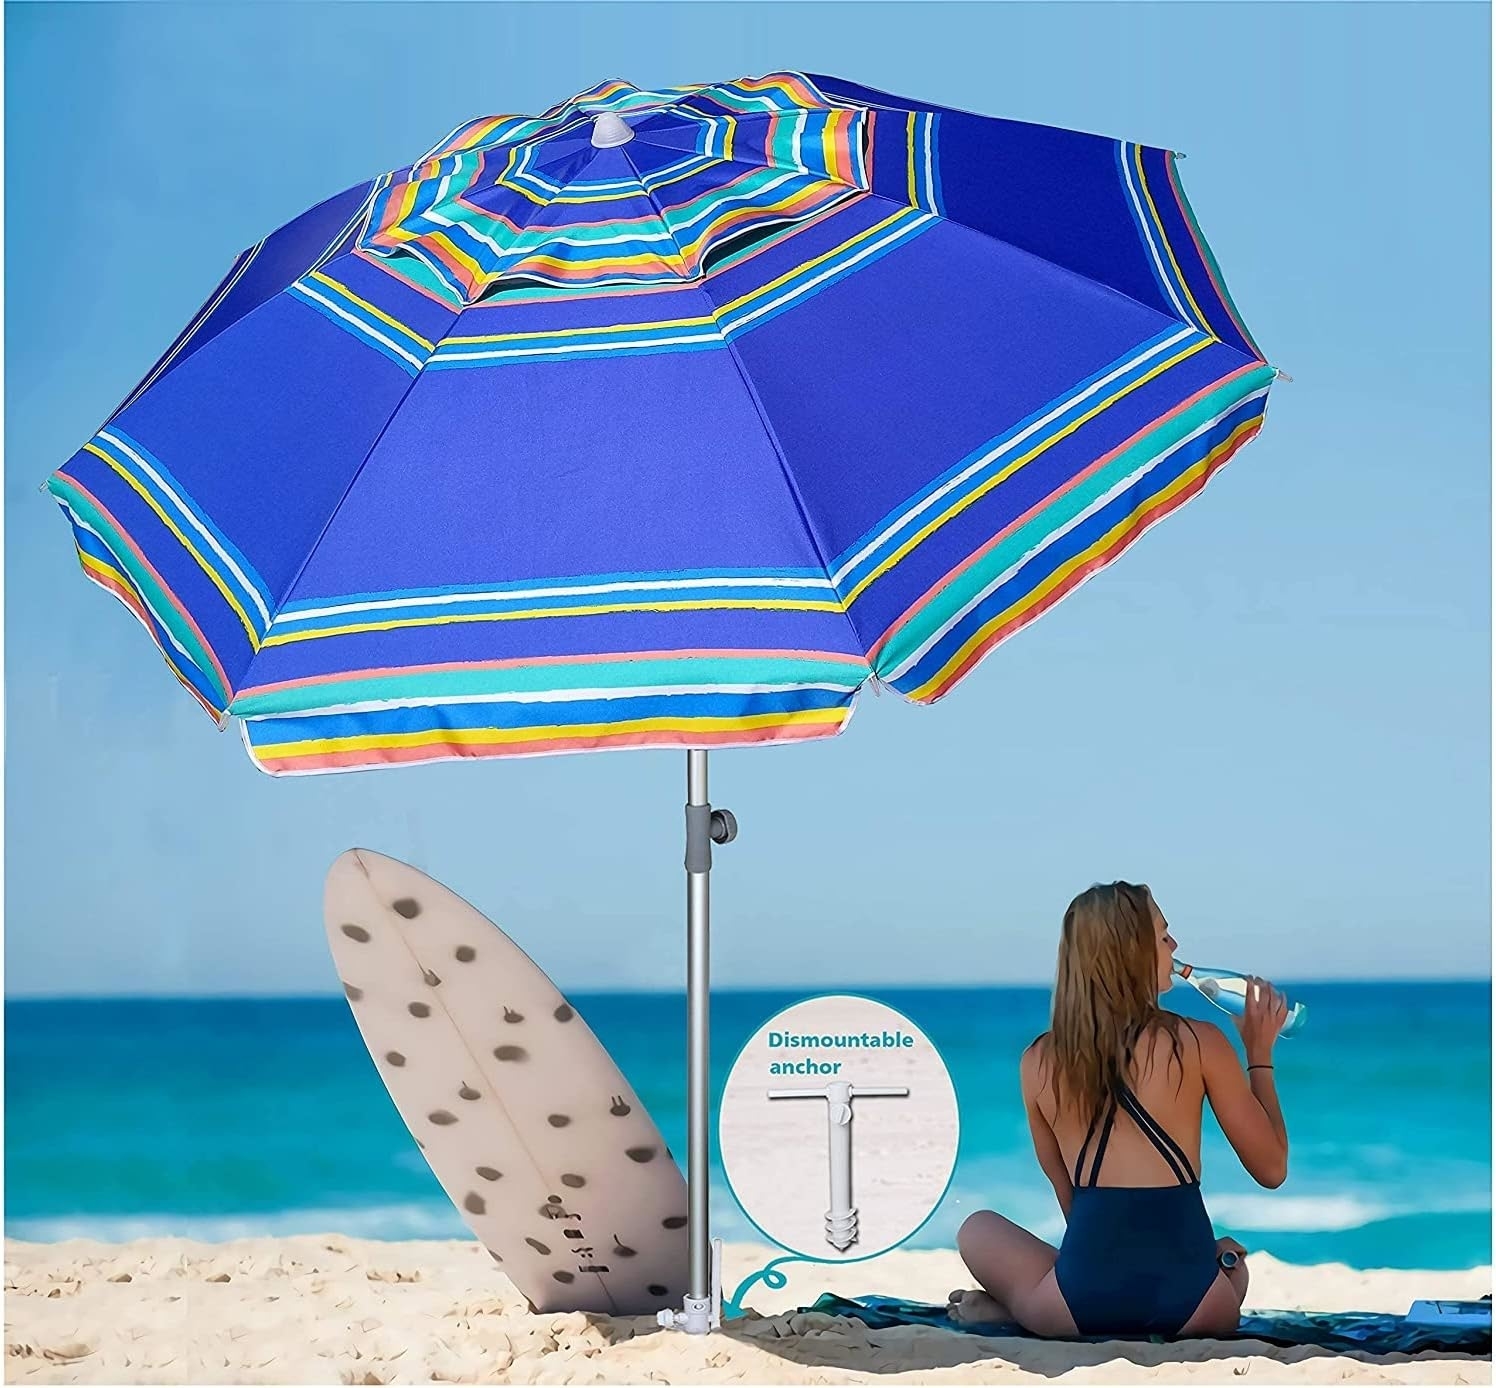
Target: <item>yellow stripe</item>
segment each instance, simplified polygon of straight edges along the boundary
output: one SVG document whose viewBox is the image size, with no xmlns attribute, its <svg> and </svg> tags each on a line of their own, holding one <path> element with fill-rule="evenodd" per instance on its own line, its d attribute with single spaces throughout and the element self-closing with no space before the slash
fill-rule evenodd
<svg viewBox="0 0 1496 1388">
<path fill-rule="evenodd" d="M 1158 231 L 1160 240 L 1178 277 L 1179 283 L 1197 319 L 1197 326 L 1207 333 L 1212 331 L 1209 323 L 1191 293 L 1187 282 L 1179 265 L 1159 215 L 1148 185 L 1141 158 L 1142 146 L 1136 144 L 1134 156 L 1139 182 Z"/>
<path fill-rule="evenodd" d="M 443 346 L 498 343 L 575 336 L 614 334 L 716 325 L 719 320 L 715 316 L 706 315 L 645 322 L 570 328 L 560 334 L 555 330 L 503 334 L 451 337 L 444 339 Z M 796 277 L 856 248 L 860 244 L 877 236 L 908 214 L 900 211 L 817 257 L 786 272 L 781 276 L 725 305 L 721 313 L 735 311 L 769 295 Z"/>
<path fill-rule="evenodd" d="M 343 738 L 293 742 L 254 747 L 257 758 L 286 758 L 323 755 L 336 752 L 369 750 L 385 747 L 409 747 L 447 744 L 477 746 L 643 732 L 673 731 L 686 732 L 734 732 L 772 726 L 832 724 L 844 721 L 847 712 L 839 707 L 733 718 L 711 717 L 661 717 L 606 723 L 543 726 L 526 729 L 440 729 L 411 733 L 361 734 Z"/>
<path fill-rule="evenodd" d="M 569 195 L 559 194 L 544 201 L 552 204 L 577 205 L 613 201 L 633 194 L 625 193 L 602 193 L 589 195 L 577 194 Z M 697 177 L 712 166 L 708 162 L 666 179 L 654 180 L 642 185 L 649 192 Z M 495 182 L 511 187 L 502 176 Z M 515 191 L 526 191 L 521 187 L 515 187 Z M 721 162 L 714 157 L 712 162 Z"/>
<path fill-rule="evenodd" d="M 423 237 L 444 246 L 459 263 L 459 267 L 455 271 L 452 266 L 440 263 L 440 257 L 436 257 L 442 270 L 463 276 L 470 282 L 481 279 L 488 280 L 487 272 L 482 270 L 477 261 L 458 248 L 446 233 L 422 233 Z"/>
<path fill-rule="evenodd" d="M 118 580 L 135 598 L 140 607 L 141 612 L 130 611 L 139 620 L 143 620 L 141 614 L 150 612 L 138 585 L 124 572 L 106 564 L 79 550 L 79 556 L 86 573 L 90 575 L 104 575 Z M 147 625 L 147 629 L 164 661 L 175 678 L 194 698 L 202 706 L 210 711 L 216 719 L 223 712 L 206 699 L 203 695 L 183 674 L 157 637 L 156 632 Z M 108 589 L 117 600 L 120 596 L 116 590 Z"/>
<path fill-rule="evenodd" d="M 652 263 L 670 264 L 682 263 L 717 233 L 723 221 L 741 214 L 743 208 L 733 208 L 715 217 L 676 254 L 656 252 L 633 256 L 603 256 L 582 263 L 588 267 L 605 266 L 627 266 Z M 755 204 L 752 209 L 754 218 L 759 220 L 785 210 L 803 199 L 803 190 L 789 194 L 772 204 Z M 565 268 L 575 265 L 576 261 L 560 260 L 528 254 L 523 254 L 524 264 L 541 263 Z M 537 246 L 546 245 L 551 238 L 551 233 L 535 233 L 529 239 Z"/>
<path fill-rule="evenodd" d="M 468 150 L 449 149 L 412 168 L 408 181 L 429 182 L 437 178 L 442 165 L 449 160 L 454 161 L 454 170 L 445 177 L 458 179 L 464 171 L 464 163 L 470 168 L 475 168 L 480 157 L 476 151 Z"/>
<path fill-rule="evenodd" d="M 863 242 L 872 239 L 895 223 L 908 218 L 908 209 L 901 209 L 894 214 L 819 256 L 786 272 L 774 280 L 721 307 L 719 314 L 726 314 L 767 295 L 803 273 L 846 253 Z"/>
<path fill-rule="evenodd" d="M 909 191 L 908 200 L 912 206 L 919 207 L 918 186 L 916 180 L 915 162 L 917 131 L 916 133 L 916 113 L 910 112 L 908 126 L 908 169 Z"/>
<path fill-rule="evenodd" d="M 635 604 L 625 603 L 549 609 L 529 609 L 498 613 L 462 614 L 372 622 L 341 627 L 288 632 L 268 635 L 263 644 L 268 647 L 333 636 L 446 624 L 600 615 L 642 611 L 657 612 L 697 610 L 764 609 L 840 613 L 845 610 L 842 603 L 786 600 L 721 599 L 717 600 L 689 600 Z"/>
<path fill-rule="evenodd" d="M 405 184 L 398 203 L 398 210 L 393 220 L 396 225 L 388 228 L 393 231 L 397 229 L 399 224 L 403 223 L 409 215 L 416 199 L 419 185 L 413 179 Z"/>
<path fill-rule="evenodd" d="M 1055 571 L 1042 583 L 981 626 L 941 668 L 939 672 L 909 695 L 911 699 L 918 700 L 940 686 L 948 671 L 958 666 L 999 627 L 1041 602 L 1077 570 L 1106 549 L 1122 534 L 1132 527 L 1140 512 L 1153 509 L 1160 503 L 1168 501 L 1210 468 L 1220 456 L 1236 447 L 1242 435 L 1259 427 L 1261 420 L 1254 419 L 1241 424 L 1225 441 L 1186 470 L 1166 488 L 1150 496 L 1145 505 L 1130 513 L 1088 548 Z"/>
<path fill-rule="evenodd" d="M 136 478 L 109 455 L 90 441 L 85 448 L 101 459 L 136 491 L 215 585 L 231 608 L 238 616 L 247 634 L 252 650 L 258 650 L 260 645 L 259 634 L 244 609 L 216 571 L 194 547 L 172 519 L 167 515 Z"/>
<path fill-rule="evenodd" d="M 480 145 L 496 130 L 510 119 L 510 116 L 502 115 L 493 118 L 481 128 L 477 134 L 469 137 L 465 144 L 458 148 L 465 150 L 471 150 Z"/>
<path fill-rule="evenodd" d="M 475 152 L 492 132 L 511 118 L 507 116 L 496 116 L 478 122 L 476 130 L 464 138 L 460 136 L 452 143 L 445 147 L 428 162 L 434 163 L 459 154 Z"/>
<path fill-rule="evenodd" d="M 684 261 L 681 256 L 650 253 L 631 256 L 608 257 L 580 262 L 530 252 L 522 254 L 517 266 L 542 265 L 561 270 L 580 267 L 590 274 L 602 269 L 633 268 L 655 265 L 664 266 L 684 266 Z M 513 267 L 507 273 L 516 273 L 517 269 Z"/>
<path fill-rule="evenodd" d="M 710 316 L 699 316 L 642 323 L 629 323 L 580 327 L 557 330 L 536 331 L 464 337 L 455 336 L 444 339 L 443 346 L 512 342 L 580 336 L 617 334 L 628 333 L 646 329 L 653 330 L 714 325 L 717 320 Z"/>
<path fill-rule="evenodd" d="M 605 256 L 582 262 L 587 269 L 629 267 L 652 264 L 683 264 L 720 230 L 721 224 L 728 217 L 738 215 L 743 209 L 735 208 L 716 217 L 681 249 L 682 255 L 658 252 L 632 256 Z M 802 194 L 797 191 L 772 204 L 760 204 L 753 207 L 754 217 L 758 219 L 783 211 L 802 200 Z M 865 239 L 902 215 L 907 215 L 906 209 L 807 264 L 816 265 Z M 563 269 L 575 266 L 579 262 L 523 253 L 522 264 L 543 264 Z M 536 246 L 547 244 L 549 237 L 536 233 L 531 239 Z M 790 271 L 788 275 L 763 288 L 767 289 L 799 271 Z"/>
<path fill-rule="evenodd" d="M 537 206 L 546 206 L 548 199 L 535 194 L 521 184 L 507 182 L 509 175 L 518 161 L 521 151 L 519 146 L 511 149 L 504 168 L 495 179 L 495 186 L 502 186 L 524 197 Z"/>
<path fill-rule="evenodd" d="M 386 324 L 396 329 L 430 353 L 434 348 L 434 344 L 374 305 L 351 291 L 348 287 L 336 281 L 319 271 L 314 271 L 310 277 L 334 290 Z"/>
<path fill-rule="evenodd" d="M 890 569 L 934 532 L 1041 454 L 1129 394 L 1207 346 L 1214 345 L 1214 339 L 1206 339 L 1186 347 L 1171 357 L 1161 362 L 1141 377 L 1098 404 L 1056 434 L 1010 463 L 977 489 L 925 525 L 875 568 L 844 597 L 848 606 L 875 580 Z"/>
<path fill-rule="evenodd" d="M 125 572 L 80 550 L 78 555 L 85 570 L 116 580 L 136 595 L 137 599 L 144 603 L 134 582 Z"/>
</svg>

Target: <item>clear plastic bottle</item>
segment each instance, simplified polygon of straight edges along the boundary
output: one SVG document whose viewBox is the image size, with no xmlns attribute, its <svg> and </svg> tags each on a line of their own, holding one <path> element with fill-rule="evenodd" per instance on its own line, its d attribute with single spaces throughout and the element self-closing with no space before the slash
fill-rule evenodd
<svg viewBox="0 0 1496 1388">
<path fill-rule="evenodd" d="M 1244 976 L 1232 971 L 1195 966 L 1176 961 L 1173 966 L 1173 975 L 1189 983 L 1210 1002 L 1234 1016 L 1239 1017 L 1244 1014 L 1246 1005 L 1247 980 Z M 1280 1033 L 1280 1037 L 1289 1037 L 1301 1031 L 1305 1021 L 1307 1009 L 1303 1003 L 1290 1002 L 1287 1019 Z"/>
</svg>

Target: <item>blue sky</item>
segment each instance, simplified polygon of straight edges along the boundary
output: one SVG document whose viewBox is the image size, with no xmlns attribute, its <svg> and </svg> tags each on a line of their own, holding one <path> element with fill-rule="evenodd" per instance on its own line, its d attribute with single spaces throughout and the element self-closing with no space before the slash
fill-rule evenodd
<svg viewBox="0 0 1496 1388">
<path fill-rule="evenodd" d="M 1255 337 L 1295 382 L 1276 388 L 1263 434 L 1195 501 L 997 655 L 933 710 L 865 696 L 849 734 L 828 744 L 715 754 L 713 794 L 743 825 L 714 874 L 714 971 L 718 985 L 1039 981 L 1050 975 L 1063 906 L 1093 879 L 1150 881 L 1188 957 L 1290 978 L 1487 975 L 1490 962 L 1490 18 L 1484 5 L 328 5 L 9 5 L 6 9 L 6 993 L 332 992 L 336 984 L 320 922 L 321 877 L 338 851 L 359 844 L 417 862 L 489 911 L 567 988 L 676 985 L 683 973 L 682 753 L 615 754 L 276 781 L 254 771 L 234 734 L 217 735 L 122 609 L 79 576 L 64 520 L 37 489 L 130 391 L 244 247 L 330 193 L 415 157 L 463 119 L 539 109 L 608 77 L 661 86 L 791 68 L 824 72 L 956 107 L 1100 132 L 1184 151 L 1187 191 Z"/>
</svg>

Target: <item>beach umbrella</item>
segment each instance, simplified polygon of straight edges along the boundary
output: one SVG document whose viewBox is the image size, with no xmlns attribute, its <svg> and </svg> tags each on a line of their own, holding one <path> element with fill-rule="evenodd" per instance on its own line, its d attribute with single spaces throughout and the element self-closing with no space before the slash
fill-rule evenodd
<svg viewBox="0 0 1496 1388">
<path fill-rule="evenodd" d="M 246 251 L 178 339 L 98 432 L 47 483 L 71 523 L 83 569 L 145 624 L 174 674 L 222 727 L 236 717 L 253 762 L 272 775 L 313 774 L 464 758 L 672 746 L 687 751 L 690 1283 L 682 1321 L 704 1329 L 710 1278 L 706 1215 L 708 914 L 711 847 L 736 829 L 708 800 L 708 749 L 829 738 L 843 729 L 867 683 L 933 704 L 990 653 L 1191 496 L 1259 429 L 1274 372 L 1248 335 L 1181 189 L 1171 151 L 973 114 L 825 77 L 784 71 L 729 82 L 648 90 L 611 80 L 533 116 L 491 116 L 464 124 L 415 162 L 334 195 Z"/>
</svg>

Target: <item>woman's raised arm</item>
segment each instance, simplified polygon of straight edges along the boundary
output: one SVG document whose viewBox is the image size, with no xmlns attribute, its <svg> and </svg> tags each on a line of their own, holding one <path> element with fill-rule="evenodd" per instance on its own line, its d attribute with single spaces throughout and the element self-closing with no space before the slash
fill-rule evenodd
<svg viewBox="0 0 1496 1388">
<path fill-rule="evenodd" d="M 1234 1049 L 1221 1029 L 1208 1022 L 1191 1021 L 1190 1025 L 1200 1042 L 1203 1074 L 1207 1096 L 1221 1128 L 1249 1174 L 1263 1187 L 1277 1188 L 1287 1176 L 1288 1138 L 1275 1087 L 1271 1053 L 1288 1011 L 1282 997 L 1266 981 L 1249 979 L 1246 1012 L 1239 1022 L 1250 1068 L 1244 1071 Z"/>
</svg>

